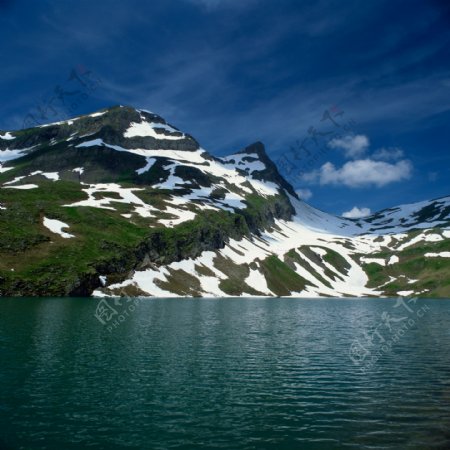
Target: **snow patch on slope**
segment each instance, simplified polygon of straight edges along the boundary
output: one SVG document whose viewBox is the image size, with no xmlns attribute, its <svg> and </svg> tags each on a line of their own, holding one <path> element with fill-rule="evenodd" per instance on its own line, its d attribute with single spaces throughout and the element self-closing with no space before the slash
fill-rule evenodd
<svg viewBox="0 0 450 450">
<path fill-rule="evenodd" d="M 397 250 L 401 251 L 408 247 L 420 242 L 436 242 L 444 240 L 444 238 L 440 235 L 436 233 L 429 233 L 423 232 L 406 242 L 400 245 L 397 249 Z"/>
<path fill-rule="evenodd" d="M 142 188 L 124 188 L 115 183 L 102 183 L 100 184 L 91 184 L 88 188 L 82 189 L 88 196 L 88 199 L 64 206 L 70 207 L 79 206 L 88 206 L 105 209 L 114 210 L 116 209 L 110 203 L 123 203 L 137 205 L 135 208 L 135 212 L 143 217 L 150 217 L 152 211 L 157 209 L 147 204 L 133 193 L 136 191 L 142 191 Z M 97 199 L 95 194 L 106 194 L 109 192 L 118 194 L 120 198 L 104 196 L 103 195 L 98 198 Z"/>
<path fill-rule="evenodd" d="M 37 171 L 30 173 L 30 176 L 39 175 L 41 175 L 48 179 L 55 181 L 57 181 L 60 179 L 59 174 L 58 172 L 48 172 Z"/>
<path fill-rule="evenodd" d="M 21 157 L 29 150 L 30 150 L 34 148 L 34 146 L 32 147 L 20 149 L 10 149 L 0 150 L 0 162 L 4 162 L 9 161 L 20 158 Z"/>
<path fill-rule="evenodd" d="M 9 132 L 7 132 L 3 135 L 0 134 L 0 139 L 5 140 L 12 140 L 17 138 L 13 136 L 11 136 L 13 135 Z"/>
<path fill-rule="evenodd" d="M 430 253 L 425 253 L 425 257 L 435 257 L 450 258 L 450 252 L 444 252 L 436 253 L 428 252 Z"/>
<path fill-rule="evenodd" d="M 43 221 L 43 225 L 53 233 L 58 234 L 62 237 L 65 238 L 71 238 L 76 237 L 73 235 L 62 231 L 62 229 L 67 228 L 69 228 L 69 225 L 61 221 L 54 219 L 50 219 L 44 216 Z"/>
<path fill-rule="evenodd" d="M 185 138 L 185 136 L 182 132 L 180 137 L 180 131 L 166 124 L 162 123 L 151 123 L 144 121 L 140 123 L 132 122 L 129 127 L 124 133 L 124 138 L 139 137 L 151 137 L 156 139 L 171 140 L 181 140 Z M 158 129 L 172 133 L 177 133 L 177 135 L 173 135 L 161 133 L 156 132 Z"/>
<path fill-rule="evenodd" d="M 148 171 L 153 166 L 156 161 L 156 159 L 149 157 L 147 157 L 146 160 L 146 164 L 145 166 L 141 168 L 136 170 L 137 174 L 141 175 L 142 174 Z"/>
<path fill-rule="evenodd" d="M 24 184 L 26 185 L 10 186 L 3 186 L 3 188 L 15 189 L 19 189 L 25 190 L 38 188 L 38 185 L 34 184 Z"/>
<path fill-rule="evenodd" d="M 89 115 L 89 117 L 94 117 L 92 118 L 103 116 L 105 114 L 106 114 L 107 111 L 103 111 L 105 112 L 100 112 L 94 113 Z"/>
</svg>

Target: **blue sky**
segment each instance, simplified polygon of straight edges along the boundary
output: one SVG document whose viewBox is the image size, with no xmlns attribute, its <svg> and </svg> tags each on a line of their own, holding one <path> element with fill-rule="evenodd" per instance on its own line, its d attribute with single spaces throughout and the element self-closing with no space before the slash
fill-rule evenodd
<svg viewBox="0 0 450 450">
<path fill-rule="evenodd" d="M 20 129 L 26 115 L 48 104 L 62 88 L 68 98 L 82 86 L 68 77 L 72 69 L 100 79 L 100 84 L 73 107 L 61 104 L 48 114 L 49 121 L 90 112 L 116 104 L 125 104 L 155 111 L 179 128 L 192 134 L 210 152 L 220 156 L 237 150 L 257 140 L 263 141 L 270 156 L 282 164 L 285 177 L 317 207 L 338 214 L 353 210 L 354 215 L 403 203 L 449 195 L 450 164 L 450 3 L 445 1 L 347 0 L 332 1 L 244 0 L 63 1 L 0 0 L 0 43 L 2 67 L 0 73 L 0 129 Z"/>
</svg>

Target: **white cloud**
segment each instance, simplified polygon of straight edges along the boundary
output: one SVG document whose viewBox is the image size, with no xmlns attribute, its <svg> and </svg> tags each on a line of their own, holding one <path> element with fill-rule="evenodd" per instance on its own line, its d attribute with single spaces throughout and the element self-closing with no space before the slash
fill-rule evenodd
<svg viewBox="0 0 450 450">
<path fill-rule="evenodd" d="M 309 189 L 297 189 L 296 192 L 297 194 L 300 198 L 301 199 L 306 201 L 310 199 L 313 195 L 312 191 Z"/>
<path fill-rule="evenodd" d="M 381 148 L 376 151 L 372 154 L 372 158 L 378 160 L 385 160 L 387 161 L 392 160 L 392 161 L 401 159 L 404 155 L 404 154 L 403 150 L 397 147 L 391 147 L 389 148 Z"/>
<path fill-rule="evenodd" d="M 346 157 L 350 158 L 354 158 L 361 157 L 366 151 L 369 146 L 369 140 L 367 136 L 363 135 L 348 135 L 341 138 L 335 138 L 331 140 L 327 145 L 331 148 L 336 148 L 344 150 Z"/>
<path fill-rule="evenodd" d="M 346 218 L 351 218 L 355 219 L 365 217 L 371 214 L 371 210 L 370 209 L 365 207 L 359 208 L 355 205 L 351 210 L 346 212 L 342 213 L 342 216 Z"/>
<path fill-rule="evenodd" d="M 405 180 L 411 178 L 413 167 L 410 161 L 406 160 L 399 161 L 395 163 L 390 163 L 382 161 L 376 161 L 369 159 L 349 161 L 340 168 L 336 168 L 331 162 L 327 162 L 318 170 L 308 173 L 303 176 L 304 181 L 312 183 L 319 183 L 322 185 L 342 185 L 353 188 L 372 186 L 382 187 L 388 184 Z"/>
</svg>

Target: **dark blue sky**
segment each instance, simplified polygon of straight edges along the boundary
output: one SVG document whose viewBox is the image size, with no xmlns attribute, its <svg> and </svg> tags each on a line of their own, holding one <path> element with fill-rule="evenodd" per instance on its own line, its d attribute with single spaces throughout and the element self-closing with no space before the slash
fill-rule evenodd
<svg viewBox="0 0 450 450">
<path fill-rule="evenodd" d="M 211 153 L 218 155 L 232 152 L 257 140 L 264 141 L 270 156 L 276 161 L 284 155 L 283 167 L 286 177 L 319 208 L 340 214 L 355 207 L 376 210 L 402 203 L 449 195 L 450 164 L 450 1 L 327 0 L 323 1 L 254 0 L 50 1 L 0 0 L 1 98 L 0 129 L 20 129 L 27 114 L 45 110 L 49 121 L 85 113 L 116 104 L 126 104 L 154 111 L 181 129 L 190 133 Z M 97 88 L 80 95 L 83 86 L 76 80 L 67 80 L 72 69 L 87 79 L 87 72 L 101 80 Z"/>
</svg>

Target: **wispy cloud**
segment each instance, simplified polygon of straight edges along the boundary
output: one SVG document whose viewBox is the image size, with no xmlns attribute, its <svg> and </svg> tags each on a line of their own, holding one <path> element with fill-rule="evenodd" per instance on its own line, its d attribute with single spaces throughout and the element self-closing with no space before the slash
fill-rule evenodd
<svg viewBox="0 0 450 450">
<path fill-rule="evenodd" d="M 297 189 L 296 192 L 301 199 L 306 201 L 312 198 L 313 194 L 311 190 L 306 188 L 302 189 Z"/>
<path fill-rule="evenodd" d="M 348 135 L 341 138 L 335 138 L 331 140 L 328 144 L 329 147 L 335 149 L 340 149 L 344 150 L 346 158 L 354 158 L 361 157 L 365 153 L 369 146 L 369 140 L 367 136 L 363 135 Z"/>
<path fill-rule="evenodd" d="M 378 160 L 393 161 L 398 160 L 404 157 L 404 152 L 401 148 L 395 147 L 392 147 L 388 148 L 381 148 L 377 150 L 372 154 L 372 158 Z"/>
</svg>

